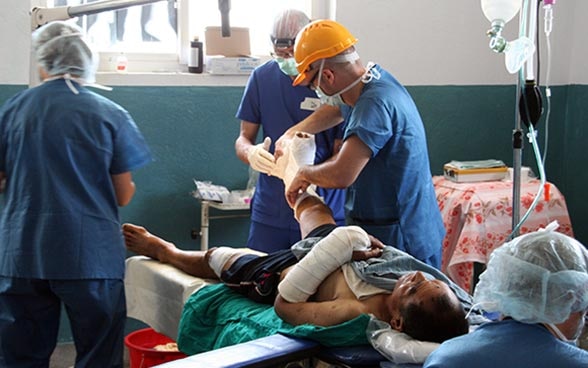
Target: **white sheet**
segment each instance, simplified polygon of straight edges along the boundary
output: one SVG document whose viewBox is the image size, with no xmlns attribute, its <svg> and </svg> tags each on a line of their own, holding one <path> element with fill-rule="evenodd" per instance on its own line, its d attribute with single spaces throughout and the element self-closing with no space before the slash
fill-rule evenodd
<svg viewBox="0 0 588 368">
<path fill-rule="evenodd" d="M 197 278 L 187 274 L 170 265 L 164 264 L 144 256 L 134 256 L 126 259 L 126 269 L 125 282 L 127 305 L 127 316 L 141 321 L 147 324 L 155 330 L 177 341 L 179 323 L 185 302 L 192 293 L 204 286 L 219 281 Z"/>
</svg>

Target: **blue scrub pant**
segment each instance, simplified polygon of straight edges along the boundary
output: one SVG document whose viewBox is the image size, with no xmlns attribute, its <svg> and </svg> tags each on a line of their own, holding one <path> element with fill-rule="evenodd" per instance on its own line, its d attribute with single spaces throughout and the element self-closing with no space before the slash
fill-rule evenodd
<svg viewBox="0 0 588 368">
<path fill-rule="evenodd" d="M 37 367 L 48 368 L 50 357 L 56 345 L 59 328 L 59 324 L 62 302 L 69 318 L 76 350 L 75 368 L 98 368 L 123 367 L 124 331 L 126 317 L 126 306 L 123 280 L 106 279 L 70 280 L 44 280 L 0 277 L 0 367 L 21 368 Z"/>
<path fill-rule="evenodd" d="M 247 247 L 256 250 L 267 253 L 272 253 L 279 250 L 288 249 L 295 243 L 301 239 L 300 229 L 287 229 L 266 225 L 262 223 L 254 221 L 251 221 Z"/>
</svg>

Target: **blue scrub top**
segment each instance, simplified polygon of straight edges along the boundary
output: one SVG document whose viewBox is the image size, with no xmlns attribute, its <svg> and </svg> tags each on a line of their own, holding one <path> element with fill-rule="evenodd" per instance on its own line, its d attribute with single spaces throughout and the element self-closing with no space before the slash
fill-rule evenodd
<svg viewBox="0 0 588 368">
<path fill-rule="evenodd" d="M 358 100 L 354 107 L 344 106 L 340 109 L 347 122 L 344 134 L 344 140 L 355 135 L 371 149 L 372 156 L 353 184 L 348 188 L 345 207 L 348 223 L 360 225 L 387 244 L 394 246 L 424 261 L 434 256 L 436 263 L 440 262 L 442 242 L 445 232 L 432 181 L 424 126 L 415 104 L 408 92 L 391 74 L 376 65 L 375 69 L 381 73 L 380 79 L 373 78 L 369 83 L 365 84 Z"/>
<path fill-rule="evenodd" d="M 0 276 L 47 279 L 119 279 L 123 278 L 126 253 L 121 230 L 117 203 L 111 175 L 128 172 L 151 162 L 151 154 L 144 139 L 128 112 L 113 102 L 73 82 L 79 94 L 73 94 L 63 79 L 57 79 L 20 93 L 7 101 L 0 112 L 0 168 L 7 176 L 6 189 L 0 209 Z"/>
<path fill-rule="evenodd" d="M 558 339 L 541 324 L 526 324 L 510 319 L 497 322 L 489 322 L 482 325 L 472 332 L 449 340 L 445 342 L 431 353 L 424 364 L 424 368 L 465 367 L 488 368 L 501 367 L 525 367 L 542 368 L 565 367 L 588 367 L 588 351 L 573 346 Z"/>
<path fill-rule="evenodd" d="M 248 81 L 246 88 L 236 115 L 238 119 L 261 125 L 263 138 L 269 136 L 272 141 L 270 152 L 274 152 L 276 140 L 288 129 L 311 114 L 313 110 L 302 106 L 313 105 L 315 109 L 320 105 L 320 101 L 312 90 L 306 87 L 292 87 L 292 79 L 281 71 L 276 61 L 270 60 L 254 70 Z M 252 212 L 251 217 L 253 221 L 280 228 L 297 230 L 299 226 L 285 198 L 285 188 L 281 179 L 264 174 L 260 174 L 252 203 Z M 315 135 L 316 149 L 315 163 L 320 163 L 332 156 L 336 139 L 342 139 L 343 133 L 343 123 L 336 127 Z M 318 188 L 317 193 L 323 197 L 334 213 L 335 220 L 342 224 L 344 220 L 344 213 L 343 206 L 345 195 L 344 190 Z"/>
</svg>

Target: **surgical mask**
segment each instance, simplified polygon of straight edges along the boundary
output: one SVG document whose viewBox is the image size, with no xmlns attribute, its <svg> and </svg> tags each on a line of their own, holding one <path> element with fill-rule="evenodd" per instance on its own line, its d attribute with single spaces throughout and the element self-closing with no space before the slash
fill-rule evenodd
<svg viewBox="0 0 588 368">
<path fill-rule="evenodd" d="M 545 325 L 549 326 L 560 340 L 567 343 L 571 345 L 578 346 L 578 342 L 579 336 L 582 330 L 582 329 L 579 330 L 579 334 L 577 332 L 573 339 L 569 339 L 557 328 L 555 324 L 549 323 Z"/>
<path fill-rule="evenodd" d="M 324 104 L 336 107 L 346 105 L 341 96 L 341 95 L 352 88 L 360 82 L 369 83 L 373 79 L 380 79 L 380 74 L 378 70 L 373 69 L 375 65 L 372 61 L 367 64 L 365 73 L 356 80 L 346 87 L 340 91 L 330 96 L 324 93 L 320 87 L 321 77 L 322 72 L 324 65 L 325 60 L 322 60 L 321 65 L 319 69 L 319 73 L 317 85 L 315 92 L 319 98 L 322 104 Z"/>
<path fill-rule="evenodd" d="M 289 76 L 294 76 L 298 75 L 298 72 L 296 68 L 296 62 L 294 58 L 285 58 L 277 57 L 275 59 L 281 71 L 285 74 Z"/>
<path fill-rule="evenodd" d="M 329 95 L 325 94 L 320 87 L 320 76 L 319 79 L 319 85 L 316 87 L 315 92 L 317 96 L 320 100 L 321 104 L 324 104 L 336 107 L 346 105 L 342 98 L 341 94 L 347 91 L 353 87 L 361 81 L 361 78 L 358 79 L 345 88 L 339 92 L 329 96 Z"/>
</svg>

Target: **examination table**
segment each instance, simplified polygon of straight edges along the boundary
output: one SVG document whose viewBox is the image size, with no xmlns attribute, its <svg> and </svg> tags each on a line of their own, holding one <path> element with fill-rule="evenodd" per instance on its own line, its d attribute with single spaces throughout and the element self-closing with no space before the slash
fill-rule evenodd
<svg viewBox="0 0 588 368">
<path fill-rule="evenodd" d="M 200 367 L 284 367 L 289 366 L 310 367 L 309 359 L 313 359 L 314 365 L 318 361 L 321 367 L 420 367 L 413 364 L 394 364 L 370 345 L 331 347 L 327 347 L 314 339 L 286 336 L 279 333 L 272 333 L 268 336 L 256 337 L 248 341 L 246 336 L 242 341 L 229 346 L 215 347 L 211 350 L 205 346 L 204 351 L 194 354 L 187 352 L 189 357 L 160 365 L 167 368 Z M 217 299 L 219 304 L 226 304 L 217 297 L 227 293 L 221 293 L 223 285 L 214 280 L 201 279 L 187 274 L 173 267 L 143 256 L 134 256 L 127 259 L 125 281 L 128 317 L 134 318 L 147 324 L 155 330 L 176 340 L 180 332 L 179 327 L 184 311 L 184 306 L 192 294 L 206 286 L 215 285 L 202 290 L 202 294 L 217 288 L 219 294 L 211 294 L 211 306 Z M 197 333 L 191 337 L 196 345 L 203 333 Z M 205 313 L 209 313 L 208 305 L 204 310 L 200 309 Z"/>
</svg>

